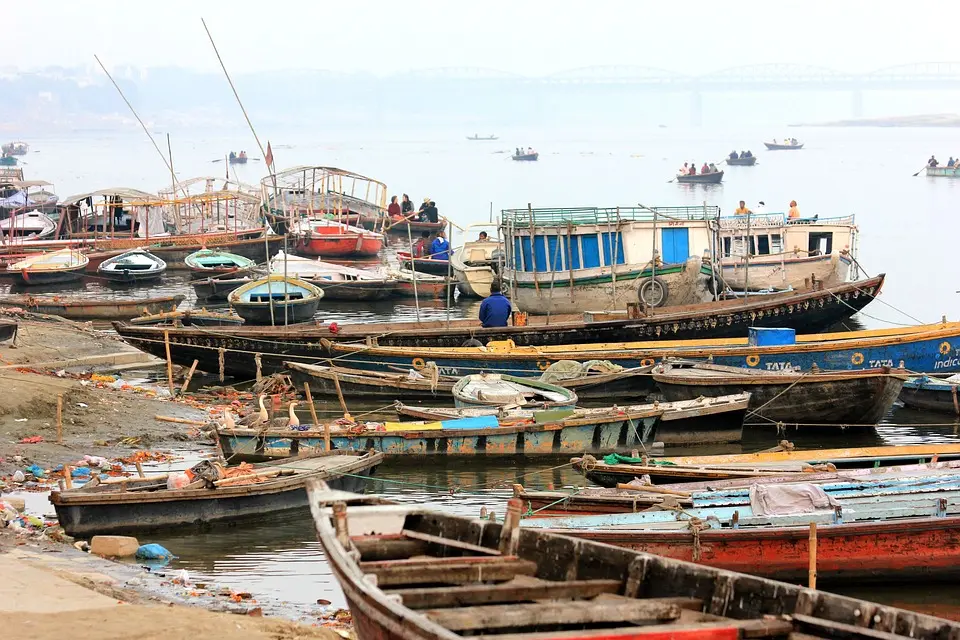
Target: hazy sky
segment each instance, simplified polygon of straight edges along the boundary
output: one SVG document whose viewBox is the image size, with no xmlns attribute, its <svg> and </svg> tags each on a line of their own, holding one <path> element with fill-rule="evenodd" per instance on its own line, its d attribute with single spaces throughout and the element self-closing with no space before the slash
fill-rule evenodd
<svg viewBox="0 0 960 640">
<path fill-rule="evenodd" d="M 960 13 L 960 2 L 947 2 L 929 6 L 903 2 L 846 0 L 581 1 L 465 0 L 315 0 L 258 2 L 243 0 L 44 0 L 37 2 L 13 2 L 6 5 L 4 35 L 8 53 L 3 64 L 27 69 L 48 65 L 89 65 L 95 52 L 110 66 L 125 64 L 215 69 L 217 64 L 199 19 L 205 17 L 232 73 L 285 68 L 311 68 L 384 74 L 435 67 L 484 67 L 528 75 L 546 75 L 563 70 L 596 65 L 642 65 L 692 73 L 763 62 L 803 63 L 860 72 L 903 63 L 960 60 L 956 27 Z"/>
</svg>

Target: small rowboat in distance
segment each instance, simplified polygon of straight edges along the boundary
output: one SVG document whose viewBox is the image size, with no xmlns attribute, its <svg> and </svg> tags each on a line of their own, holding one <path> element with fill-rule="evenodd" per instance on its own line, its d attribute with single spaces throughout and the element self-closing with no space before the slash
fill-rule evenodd
<svg viewBox="0 0 960 640">
<path fill-rule="evenodd" d="M 168 267 L 165 262 L 144 249 L 135 249 L 103 261 L 97 270 L 99 276 L 111 282 L 125 284 L 130 284 L 159 279 Z"/>
<path fill-rule="evenodd" d="M 803 148 L 804 144 L 802 143 L 790 143 L 784 144 L 764 142 L 765 147 L 769 150 L 799 150 Z"/>
<path fill-rule="evenodd" d="M 911 377 L 904 384 L 899 397 L 905 406 L 917 409 L 949 413 L 960 416 L 960 401 L 958 401 L 958 385 L 960 385 L 960 373 L 944 379 L 933 378 L 928 376 Z"/>
<path fill-rule="evenodd" d="M 907 377 L 905 371 L 886 368 L 836 372 L 761 371 L 747 368 L 698 363 L 685 366 L 667 362 L 654 369 L 652 376 L 667 400 L 683 400 L 742 392 L 751 393 L 751 408 L 758 417 L 772 425 L 777 422 L 792 424 L 832 424 L 854 426 L 875 425 L 887 412 L 896 400 Z"/>
<path fill-rule="evenodd" d="M 747 157 L 739 157 L 735 159 L 731 158 L 727 158 L 725 161 L 726 164 L 732 166 L 754 166 L 757 160 L 756 156 L 749 156 Z"/>
<path fill-rule="evenodd" d="M 201 249 L 187 256 L 184 261 L 187 267 L 191 272 L 191 277 L 197 279 L 249 270 L 256 266 L 256 261 L 230 252 L 214 249 Z"/>
<path fill-rule="evenodd" d="M 446 277 L 450 271 L 450 263 L 448 259 L 426 258 L 411 258 L 410 252 L 398 251 L 397 255 L 403 269 L 414 269 L 419 273 Z"/>
<path fill-rule="evenodd" d="M 493 373 L 481 373 L 465 376 L 455 384 L 452 390 L 455 406 L 459 408 L 484 407 L 517 407 L 547 409 L 573 409 L 579 399 L 574 391 L 533 379 Z"/>
<path fill-rule="evenodd" d="M 498 136 L 491 134 L 487 136 L 480 136 L 476 134 L 473 136 L 467 136 L 467 140 L 476 141 L 489 141 L 498 140 Z"/>
<path fill-rule="evenodd" d="M 77 281 L 82 279 L 89 260 L 84 254 L 79 251 L 71 249 L 63 249 L 47 253 L 30 256 L 12 264 L 7 267 L 8 272 L 12 274 L 19 283 L 25 285 L 45 285 Z"/>
<path fill-rule="evenodd" d="M 513 161 L 537 161 L 539 157 L 539 153 L 536 152 L 531 154 L 515 154 L 511 156 Z"/>
<path fill-rule="evenodd" d="M 678 175 L 676 178 L 677 182 L 682 183 L 716 184 L 722 181 L 724 173 L 723 171 L 717 171 L 704 174 L 682 175 Z"/>
<path fill-rule="evenodd" d="M 19 307 L 29 312 L 57 316 L 74 320 L 91 320 L 95 319 L 114 320 L 128 320 L 143 314 L 152 314 L 174 311 L 185 298 L 181 295 L 146 298 L 103 298 L 20 295 L 0 296 L 0 307 Z"/>
<path fill-rule="evenodd" d="M 366 481 L 383 459 L 379 453 L 332 451 L 260 465 L 241 470 L 241 475 L 205 460 L 192 469 L 195 480 L 182 489 L 168 489 L 168 474 L 138 478 L 111 479 L 102 481 L 92 480 L 77 488 L 53 492 L 50 497 L 61 525 L 70 536 L 85 537 L 102 534 L 144 533 L 172 529 L 207 529 L 214 525 L 270 521 L 278 513 L 307 507 L 306 482 L 311 479 L 320 479 L 342 490 L 364 491 Z"/>
<path fill-rule="evenodd" d="M 416 274 L 407 268 L 391 271 L 390 276 L 396 283 L 396 288 L 393 293 L 397 297 L 429 299 L 441 299 L 446 296 L 448 287 L 454 287 L 455 283 L 441 276 L 416 272 Z"/>
<path fill-rule="evenodd" d="M 401 505 L 333 491 L 321 483 L 309 483 L 308 494 L 316 530 L 326 558 L 346 597 L 359 638 L 391 640 L 454 640 L 465 637 L 586 640 L 703 639 L 838 637 L 859 638 L 897 638 L 897 632 L 916 640 L 932 640 L 960 635 L 960 623 L 762 578 L 711 568 L 521 527 L 522 500 L 510 499 L 503 524 L 433 511 L 418 505 Z"/>
<path fill-rule="evenodd" d="M 276 325 L 280 326 L 310 321 L 316 313 L 324 291 L 303 280 L 275 275 L 271 275 L 243 285 L 230 293 L 228 299 L 230 306 L 248 323 L 258 325 Z"/>
</svg>

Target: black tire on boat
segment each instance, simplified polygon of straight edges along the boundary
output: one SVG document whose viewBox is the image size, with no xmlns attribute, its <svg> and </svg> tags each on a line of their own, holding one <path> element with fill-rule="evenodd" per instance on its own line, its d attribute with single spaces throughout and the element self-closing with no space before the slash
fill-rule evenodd
<svg viewBox="0 0 960 640">
<path fill-rule="evenodd" d="M 669 288 L 666 282 L 658 277 L 652 277 L 645 280 L 640 286 L 638 292 L 638 296 L 640 303 L 650 307 L 659 307 L 664 305 L 669 297 Z"/>
</svg>

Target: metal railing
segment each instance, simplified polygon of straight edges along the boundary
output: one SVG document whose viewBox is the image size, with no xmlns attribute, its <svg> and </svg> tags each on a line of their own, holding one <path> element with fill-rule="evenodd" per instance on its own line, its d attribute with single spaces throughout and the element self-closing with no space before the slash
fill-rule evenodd
<svg viewBox="0 0 960 640">
<path fill-rule="evenodd" d="M 504 224 L 511 223 L 518 227 L 532 224 L 540 226 L 557 226 L 589 224 L 613 224 L 623 221 L 664 221 L 668 220 L 695 221 L 714 220 L 719 218 L 720 207 L 712 206 L 689 206 L 687 207 L 607 207 L 551 208 L 529 209 L 506 209 L 501 211 L 501 219 Z"/>
</svg>

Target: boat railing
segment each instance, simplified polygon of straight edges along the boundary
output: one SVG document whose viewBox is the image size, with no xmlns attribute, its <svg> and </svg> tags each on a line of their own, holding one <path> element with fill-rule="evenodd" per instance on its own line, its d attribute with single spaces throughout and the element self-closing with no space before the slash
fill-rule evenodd
<svg viewBox="0 0 960 640">
<path fill-rule="evenodd" d="M 748 228 L 757 229 L 768 227 L 776 227 L 808 225 L 854 226 L 855 222 L 855 215 L 826 218 L 820 217 L 808 217 L 790 220 L 785 213 L 764 213 L 762 214 L 751 214 L 719 217 L 719 227 L 721 231 L 728 230 L 744 230 Z"/>
<path fill-rule="evenodd" d="M 605 208 L 593 207 L 568 208 L 512 209 L 501 210 L 501 223 L 519 226 L 532 224 L 546 226 L 593 224 L 614 224 L 619 222 L 664 220 L 693 221 L 715 220 L 719 217 L 719 206 L 686 206 L 684 207 L 609 207 Z"/>
</svg>

